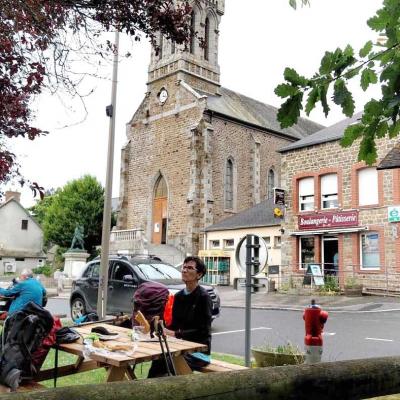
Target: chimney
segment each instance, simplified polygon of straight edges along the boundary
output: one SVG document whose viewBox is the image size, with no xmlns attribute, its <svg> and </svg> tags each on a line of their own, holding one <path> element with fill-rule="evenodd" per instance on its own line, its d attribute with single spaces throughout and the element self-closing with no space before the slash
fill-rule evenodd
<svg viewBox="0 0 400 400">
<path fill-rule="evenodd" d="M 5 199 L 6 203 L 9 199 L 13 198 L 18 202 L 20 202 L 21 193 L 16 191 L 6 191 L 5 194 Z"/>
</svg>

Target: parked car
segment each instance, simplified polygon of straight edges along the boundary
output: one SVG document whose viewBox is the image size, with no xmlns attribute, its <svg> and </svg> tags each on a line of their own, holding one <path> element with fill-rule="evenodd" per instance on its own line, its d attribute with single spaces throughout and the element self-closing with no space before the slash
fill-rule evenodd
<svg viewBox="0 0 400 400">
<path fill-rule="evenodd" d="M 181 279 L 181 273 L 171 265 L 160 260 L 159 258 L 150 256 L 110 256 L 109 261 L 108 289 L 107 298 L 107 314 L 132 313 L 133 306 L 132 301 L 134 292 L 141 283 L 148 281 L 156 281 L 165 284 L 171 293 L 175 293 L 185 287 Z M 100 259 L 97 258 L 87 264 L 81 276 L 73 281 L 70 300 L 71 319 L 75 320 L 88 313 L 96 311 L 97 305 L 100 265 Z M 202 285 L 208 292 L 212 300 L 213 306 L 213 319 L 219 316 L 220 310 L 220 298 L 214 287 L 206 285 Z"/>
</svg>

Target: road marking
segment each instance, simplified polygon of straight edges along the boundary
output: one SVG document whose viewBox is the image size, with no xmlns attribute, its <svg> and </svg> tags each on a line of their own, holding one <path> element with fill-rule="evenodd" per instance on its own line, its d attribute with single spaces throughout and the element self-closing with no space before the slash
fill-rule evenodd
<svg viewBox="0 0 400 400">
<path fill-rule="evenodd" d="M 244 332 L 245 330 L 246 329 L 243 329 L 239 330 L 234 330 L 230 331 L 218 332 L 212 334 L 213 336 L 216 335 L 220 335 L 234 333 Z M 270 330 L 273 328 L 265 327 L 259 327 L 257 328 L 252 328 L 251 331 L 260 330 Z"/>
<path fill-rule="evenodd" d="M 381 341 L 386 342 L 392 342 L 395 341 L 390 339 L 378 338 L 366 337 L 365 340 Z"/>
<path fill-rule="evenodd" d="M 336 333 L 332 332 L 323 332 L 323 335 L 326 336 L 332 336 L 336 335 Z"/>
</svg>

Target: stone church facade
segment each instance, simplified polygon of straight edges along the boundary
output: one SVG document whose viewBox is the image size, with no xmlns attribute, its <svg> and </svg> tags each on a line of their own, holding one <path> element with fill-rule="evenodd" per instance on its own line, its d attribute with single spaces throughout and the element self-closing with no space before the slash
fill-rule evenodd
<svg viewBox="0 0 400 400">
<path fill-rule="evenodd" d="M 203 234 L 205 227 L 252 206 L 269 196 L 273 187 L 279 185 L 280 167 L 280 155 L 276 150 L 320 129 L 320 125 L 302 118 L 297 125 L 289 129 L 282 130 L 276 120 L 277 109 L 220 86 L 218 59 L 219 24 L 224 12 L 224 1 L 202 0 L 193 3 L 192 27 L 205 41 L 206 45 L 202 47 L 196 38 L 185 49 L 159 36 L 160 53 L 152 51 L 147 84 L 148 90 L 140 106 L 127 126 L 127 143 L 122 150 L 119 229 L 143 229 L 148 241 L 155 244 L 170 244 L 186 254 L 196 254 L 203 245 Z"/>
</svg>

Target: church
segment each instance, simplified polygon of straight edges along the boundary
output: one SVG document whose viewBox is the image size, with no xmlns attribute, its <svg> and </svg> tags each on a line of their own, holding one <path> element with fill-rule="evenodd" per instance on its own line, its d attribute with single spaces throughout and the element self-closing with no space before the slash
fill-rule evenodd
<svg viewBox="0 0 400 400">
<path fill-rule="evenodd" d="M 277 109 L 221 86 L 218 60 L 219 26 L 224 13 L 225 0 L 197 0 L 192 3 L 191 27 L 203 40 L 202 45 L 195 34 L 187 47 L 179 46 L 159 35 L 159 52 L 152 50 L 148 74 L 147 93 L 127 126 L 127 142 L 121 151 L 120 211 L 117 230 L 142 229 L 148 244 L 173 246 L 184 255 L 195 254 L 204 247 L 204 232 L 205 228 L 252 206 L 267 198 L 272 198 L 273 188 L 280 185 L 281 157 L 277 150 L 322 128 L 319 124 L 301 118 L 296 126 L 282 130 L 276 118 Z"/>
</svg>

